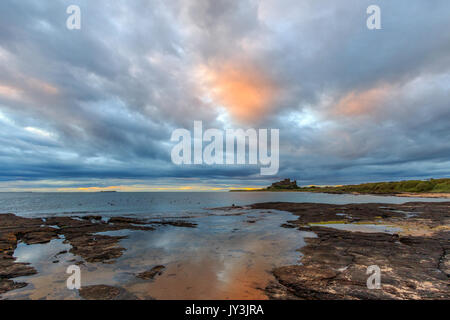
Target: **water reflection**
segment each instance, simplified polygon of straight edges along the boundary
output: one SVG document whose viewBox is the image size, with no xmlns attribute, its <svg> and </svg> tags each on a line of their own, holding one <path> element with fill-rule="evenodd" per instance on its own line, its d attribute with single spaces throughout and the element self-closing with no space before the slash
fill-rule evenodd
<svg viewBox="0 0 450 320">
<path fill-rule="evenodd" d="M 305 244 L 304 238 L 315 234 L 280 227 L 280 225 L 293 217 L 290 213 L 275 211 L 243 210 L 231 212 L 214 211 L 188 220 L 197 224 L 197 228 L 188 228 L 169 226 L 158 226 L 155 231 L 135 231 L 125 230 L 101 233 L 109 235 L 127 235 L 126 239 L 121 240 L 120 245 L 128 250 L 113 264 L 87 263 L 81 266 L 82 274 L 82 285 L 103 284 L 121 286 L 142 299 L 265 299 L 264 288 L 273 278 L 270 272 L 274 267 L 298 263 L 300 258 L 300 253 L 296 251 Z M 31 283 L 27 287 L 6 293 L 2 298 L 61 299 L 79 299 L 77 292 L 68 290 L 65 283 L 68 275 L 64 273 L 67 266 L 81 259 L 68 253 L 63 254 L 55 258 L 58 252 L 70 250 L 70 245 L 64 244 L 61 238 L 45 244 L 27 246 L 21 243 L 15 253 L 19 261 L 30 262 L 39 271 L 37 275 L 19 279 Z M 153 280 L 141 280 L 135 275 L 148 270 L 157 265 L 166 265 L 164 273 Z"/>
</svg>

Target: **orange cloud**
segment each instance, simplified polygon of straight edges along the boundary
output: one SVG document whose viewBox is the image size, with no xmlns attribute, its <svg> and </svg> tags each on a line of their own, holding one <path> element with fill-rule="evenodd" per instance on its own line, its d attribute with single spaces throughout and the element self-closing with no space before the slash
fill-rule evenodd
<svg viewBox="0 0 450 320">
<path fill-rule="evenodd" d="M 22 92 L 23 93 L 21 89 L 9 86 L 3 85 L 0 84 L 0 96 L 3 96 L 7 98 L 8 99 L 18 99 L 22 96 Z"/>
<path fill-rule="evenodd" d="M 257 121 L 273 107 L 278 89 L 264 71 L 253 66 L 233 63 L 226 63 L 220 66 L 208 67 L 202 67 L 200 71 L 203 77 L 205 83 L 208 96 L 215 102 L 225 107 L 232 117 L 239 122 L 250 123 Z"/>
<path fill-rule="evenodd" d="M 364 91 L 360 92 L 353 91 L 341 98 L 331 113 L 334 115 L 351 116 L 359 116 L 364 115 L 371 114 L 375 112 L 382 107 L 384 102 L 392 92 L 392 88 L 389 86 L 381 86 Z"/>
<path fill-rule="evenodd" d="M 59 90 L 55 87 L 50 84 L 38 79 L 32 78 L 26 78 L 26 80 L 28 84 L 31 88 L 35 89 L 49 95 L 54 95 L 58 94 Z"/>
<path fill-rule="evenodd" d="M 43 93 L 47 95 L 55 95 L 59 93 L 58 89 L 50 84 L 38 79 L 22 76 L 23 82 L 26 83 L 26 86 L 22 88 L 12 86 L 5 84 L 0 84 L 0 95 L 8 99 L 21 100 L 30 100 L 30 90 L 32 90 Z"/>
</svg>

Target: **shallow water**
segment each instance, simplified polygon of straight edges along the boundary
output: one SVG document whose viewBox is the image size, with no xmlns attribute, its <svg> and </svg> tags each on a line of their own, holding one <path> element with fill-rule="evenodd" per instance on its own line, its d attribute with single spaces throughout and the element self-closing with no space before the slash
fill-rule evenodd
<svg viewBox="0 0 450 320">
<path fill-rule="evenodd" d="M 139 298 L 144 299 L 265 299 L 264 288 L 273 278 L 270 272 L 274 267 L 298 263 L 302 255 L 296 250 L 305 245 L 305 237 L 314 237 L 314 233 L 282 228 L 279 225 L 294 217 L 289 213 L 271 210 L 241 210 L 231 211 L 211 210 L 208 214 L 188 220 L 198 224 L 197 228 L 188 228 L 168 226 L 160 226 L 154 231 L 138 231 L 124 230 L 99 233 L 109 235 L 126 235 L 127 239 L 121 240 L 120 245 L 128 250 L 114 264 L 90 263 L 81 266 L 82 276 L 82 286 L 101 284 L 121 286 Z M 56 239 L 47 244 L 28 245 L 20 244 L 15 253 L 18 262 L 30 262 L 38 271 L 37 275 L 15 279 L 29 283 L 27 287 L 6 293 L 1 297 L 8 299 L 79 299 L 77 292 L 66 288 L 66 268 L 80 259 L 67 252 L 55 257 L 58 252 L 70 249 L 70 245 L 63 244 L 63 239 Z M 164 273 L 151 281 L 138 279 L 135 274 L 151 269 L 155 265 L 166 265 Z"/>
<path fill-rule="evenodd" d="M 87 263 L 81 266 L 82 276 L 82 286 L 97 284 L 120 286 L 142 299 L 265 299 L 264 288 L 274 279 L 270 272 L 275 267 L 299 263 L 302 254 L 297 250 L 305 245 L 305 237 L 315 237 L 313 233 L 283 228 L 279 225 L 295 218 L 291 213 L 272 210 L 237 209 L 232 211 L 207 209 L 209 208 L 236 205 L 246 205 L 259 202 L 280 201 L 330 203 L 340 204 L 373 202 L 386 203 L 400 203 L 414 201 L 442 201 L 438 199 L 422 199 L 391 197 L 322 194 L 304 193 L 279 193 L 254 192 L 248 193 L 9 193 L 0 193 L 0 212 L 12 212 L 25 217 L 63 215 L 79 216 L 87 214 L 97 214 L 106 217 L 118 215 L 151 219 L 176 218 L 199 224 L 196 228 L 187 228 L 161 225 L 154 231 L 137 231 L 125 230 L 104 233 L 111 235 L 127 235 L 119 244 L 127 250 L 113 264 Z M 8 292 L 1 297 L 5 299 L 79 299 L 77 291 L 66 289 L 67 267 L 83 259 L 69 253 L 70 245 L 62 243 L 64 239 L 57 239 L 45 244 L 27 245 L 20 243 L 14 254 L 20 262 L 28 262 L 39 271 L 37 275 L 14 279 L 30 284 L 24 288 Z M 138 279 L 136 275 L 157 265 L 164 265 L 166 269 L 163 274 L 150 281 Z M 61 251 L 68 252 L 57 255 Z"/>
</svg>

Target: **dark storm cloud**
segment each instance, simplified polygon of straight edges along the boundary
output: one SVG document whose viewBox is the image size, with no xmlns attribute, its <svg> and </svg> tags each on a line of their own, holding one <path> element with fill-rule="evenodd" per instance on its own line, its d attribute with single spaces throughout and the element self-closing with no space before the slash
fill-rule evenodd
<svg viewBox="0 0 450 320">
<path fill-rule="evenodd" d="M 299 1 L 293 0 L 201 1 L 141 1 L 2 1 L 0 5 L 0 150 L 1 181 L 80 178 L 139 179 L 209 178 L 232 184 L 247 179 L 256 182 L 268 178 L 258 176 L 258 167 L 176 167 L 170 161 L 170 136 L 173 129 L 180 127 L 191 128 L 194 120 L 203 120 L 206 127 L 240 126 L 238 106 L 226 106 L 231 99 L 208 96 L 213 87 L 231 79 L 222 75 L 227 68 L 245 68 L 244 75 L 251 74 L 250 79 L 263 79 L 264 90 L 270 90 L 265 107 L 254 111 L 254 122 L 246 120 L 245 125 L 281 129 L 280 177 L 294 177 L 309 183 L 329 183 L 439 176 L 449 176 L 450 136 L 450 32 L 450 4 L 446 1 Z M 75 3 L 81 7 L 82 27 L 79 31 L 66 30 L 66 7 Z M 382 30 L 367 30 L 366 25 L 366 9 L 371 3 L 381 6 Z"/>
</svg>

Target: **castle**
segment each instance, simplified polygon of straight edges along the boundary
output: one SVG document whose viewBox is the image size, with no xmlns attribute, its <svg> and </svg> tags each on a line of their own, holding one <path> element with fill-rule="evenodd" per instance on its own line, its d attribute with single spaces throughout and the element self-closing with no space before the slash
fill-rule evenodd
<svg viewBox="0 0 450 320">
<path fill-rule="evenodd" d="M 272 183 L 272 185 L 267 189 L 295 189 L 299 188 L 296 180 L 292 181 L 289 179 L 285 179 L 283 180 L 278 182 Z"/>
</svg>

